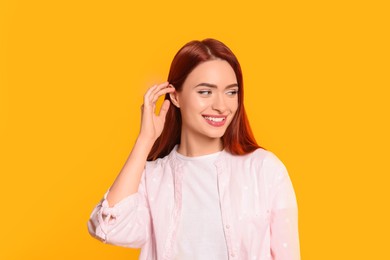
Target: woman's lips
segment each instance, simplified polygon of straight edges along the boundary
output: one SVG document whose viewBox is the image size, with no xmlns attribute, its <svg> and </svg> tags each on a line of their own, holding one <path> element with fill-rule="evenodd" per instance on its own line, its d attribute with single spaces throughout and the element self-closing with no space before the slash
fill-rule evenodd
<svg viewBox="0 0 390 260">
<path fill-rule="evenodd" d="M 215 116 L 207 115 L 203 115 L 203 116 L 207 123 L 211 125 L 216 127 L 220 127 L 224 125 L 226 121 L 226 116 Z"/>
</svg>

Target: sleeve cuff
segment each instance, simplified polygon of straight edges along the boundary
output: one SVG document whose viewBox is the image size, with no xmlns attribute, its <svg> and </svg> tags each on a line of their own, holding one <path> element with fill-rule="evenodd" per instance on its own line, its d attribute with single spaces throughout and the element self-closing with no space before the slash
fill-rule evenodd
<svg viewBox="0 0 390 260">
<path fill-rule="evenodd" d="M 107 196 L 109 192 L 109 190 L 104 194 L 103 198 L 100 211 L 99 214 L 102 219 L 105 223 L 106 224 L 113 224 L 115 223 L 117 218 L 121 216 L 122 214 L 134 209 L 134 208 L 138 206 L 139 202 L 139 194 L 137 193 L 132 194 L 124 198 L 113 206 L 110 207 L 107 200 Z"/>
</svg>

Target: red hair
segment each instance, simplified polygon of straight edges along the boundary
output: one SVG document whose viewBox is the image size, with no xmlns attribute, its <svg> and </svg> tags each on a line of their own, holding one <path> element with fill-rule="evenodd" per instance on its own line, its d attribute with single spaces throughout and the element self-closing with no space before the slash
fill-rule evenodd
<svg viewBox="0 0 390 260">
<path fill-rule="evenodd" d="M 222 138 L 222 142 L 225 150 L 235 155 L 242 155 L 250 153 L 260 147 L 256 142 L 250 127 L 245 110 L 243 102 L 244 98 L 243 79 L 240 65 L 237 59 L 231 50 L 224 44 L 217 40 L 211 38 L 200 41 L 192 41 L 184 45 L 175 56 L 171 64 L 170 71 L 168 77 L 168 82 L 174 86 L 177 91 L 181 91 L 183 83 L 191 71 L 198 65 L 203 62 L 216 59 L 221 59 L 226 61 L 230 64 L 234 71 L 236 76 L 239 89 L 238 94 L 238 108 L 233 119 Z M 181 130 L 182 123 L 180 109 L 172 105 L 168 111 L 163 131 L 159 138 L 155 142 L 148 156 L 148 160 L 154 160 L 158 158 L 162 158 L 170 153 L 176 144 L 180 144 Z M 164 98 L 170 100 L 169 93 Z"/>
</svg>

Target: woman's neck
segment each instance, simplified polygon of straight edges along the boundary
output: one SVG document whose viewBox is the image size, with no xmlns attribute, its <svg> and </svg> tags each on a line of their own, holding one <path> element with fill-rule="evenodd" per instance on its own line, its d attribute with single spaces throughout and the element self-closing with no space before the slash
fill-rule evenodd
<svg viewBox="0 0 390 260">
<path fill-rule="evenodd" d="M 177 152 L 185 156 L 192 157 L 205 155 L 215 153 L 223 150 L 223 146 L 221 138 L 209 138 L 205 137 L 193 138 L 194 137 L 188 138 L 190 137 L 182 133 L 181 137 L 181 141 L 178 147 Z"/>
</svg>

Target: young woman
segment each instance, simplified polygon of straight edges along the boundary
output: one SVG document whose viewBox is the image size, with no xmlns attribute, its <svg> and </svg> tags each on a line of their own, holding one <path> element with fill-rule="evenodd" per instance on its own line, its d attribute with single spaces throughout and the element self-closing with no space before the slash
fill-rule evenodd
<svg viewBox="0 0 390 260">
<path fill-rule="evenodd" d="M 183 46 L 173 59 L 167 82 L 151 87 L 144 96 L 140 133 L 124 166 L 113 184 L 93 211 L 88 222 L 88 228 L 91 235 L 106 243 L 128 247 L 141 248 L 140 259 L 266 259 L 291 260 L 300 259 L 297 204 L 293 187 L 285 166 L 273 153 L 258 146 L 251 132 L 243 104 L 243 83 L 240 65 L 231 50 L 221 42 L 214 39 L 208 39 L 201 41 L 192 41 Z M 154 113 L 156 102 L 161 95 L 166 95 L 158 116 Z"/>
</svg>

